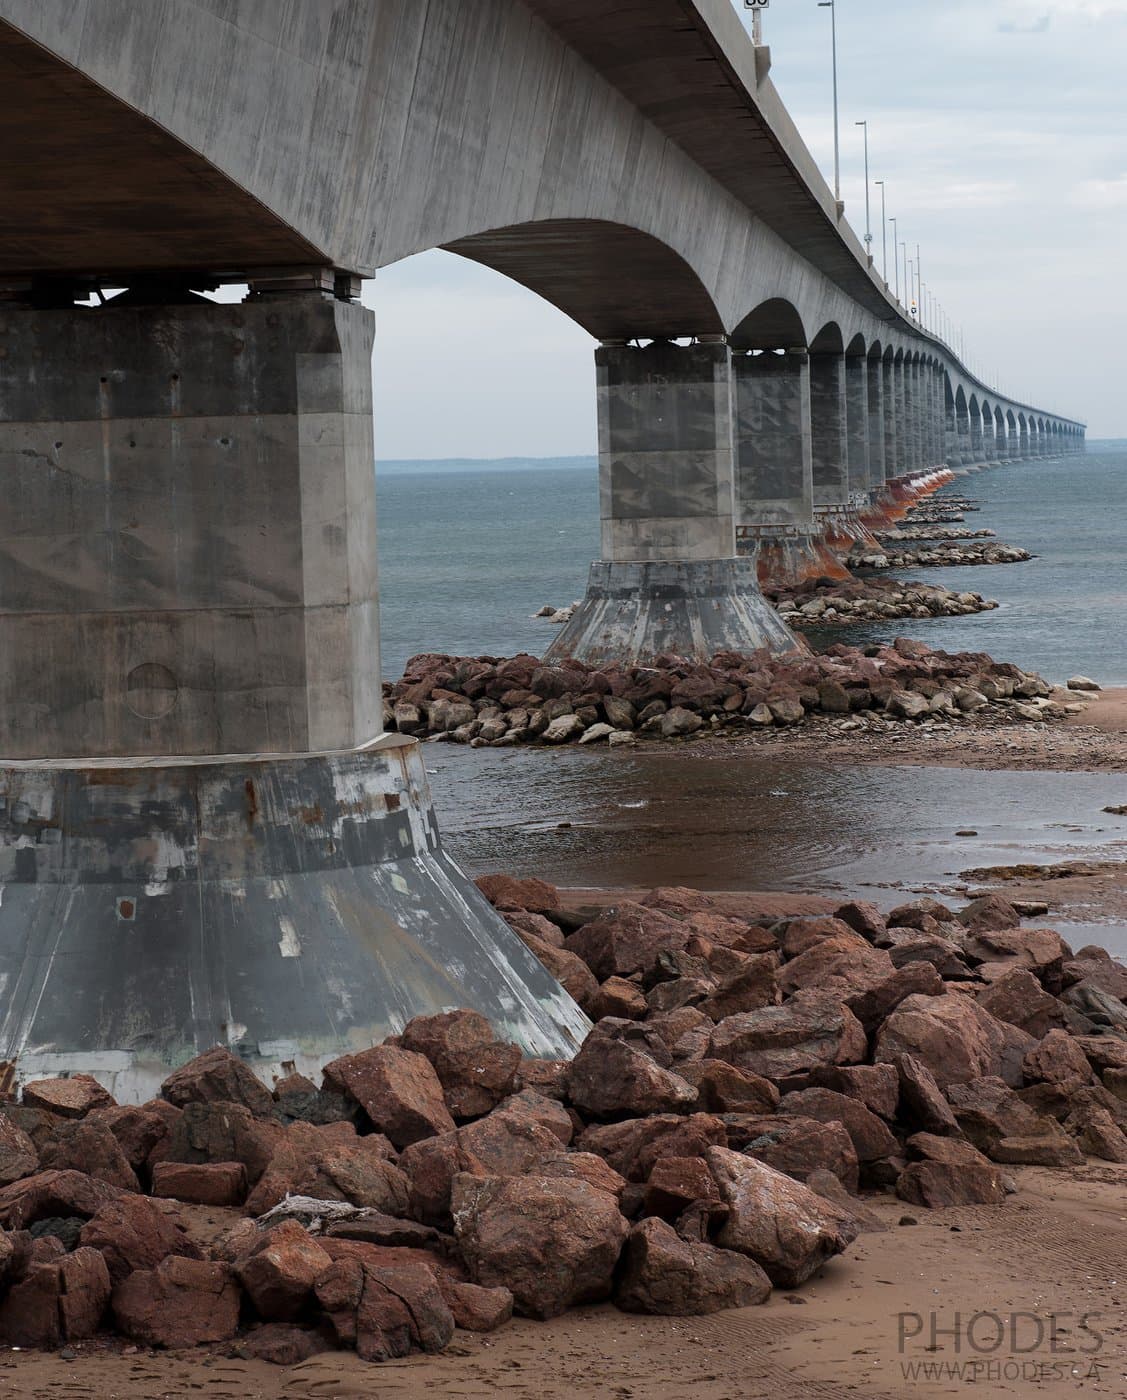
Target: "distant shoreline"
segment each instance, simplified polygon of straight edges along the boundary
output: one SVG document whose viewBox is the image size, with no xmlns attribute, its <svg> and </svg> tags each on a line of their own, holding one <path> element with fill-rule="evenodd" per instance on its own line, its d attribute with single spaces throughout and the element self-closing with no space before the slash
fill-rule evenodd
<svg viewBox="0 0 1127 1400">
<path fill-rule="evenodd" d="M 376 459 L 376 470 L 381 475 L 455 474 L 473 472 L 516 472 L 534 470 L 594 470 L 597 466 L 597 458 L 594 454 L 586 456 L 548 457 L 458 458 L 420 459 Z"/>
</svg>

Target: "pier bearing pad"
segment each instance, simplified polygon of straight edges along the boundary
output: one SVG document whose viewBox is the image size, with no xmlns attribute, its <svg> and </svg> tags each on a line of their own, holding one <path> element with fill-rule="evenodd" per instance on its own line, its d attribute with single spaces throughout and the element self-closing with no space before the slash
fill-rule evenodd
<svg viewBox="0 0 1127 1400">
<path fill-rule="evenodd" d="M 0 765 L 0 1057 L 14 1062 L 18 1080 L 80 1071 L 93 1073 L 120 1102 L 143 1102 L 172 1068 L 218 1042 L 240 1054 L 264 1078 L 294 1070 L 314 1075 L 328 1059 L 394 1035 L 414 1015 L 472 1006 L 529 1055 L 556 1058 L 573 1055 L 590 1025 L 583 1013 L 442 850 L 418 744 L 388 735 L 365 750 L 309 755 Z"/>
</svg>

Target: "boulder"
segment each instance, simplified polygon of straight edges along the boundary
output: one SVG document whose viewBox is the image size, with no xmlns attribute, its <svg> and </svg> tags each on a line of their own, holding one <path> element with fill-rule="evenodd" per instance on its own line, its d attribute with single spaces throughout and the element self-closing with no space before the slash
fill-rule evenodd
<svg viewBox="0 0 1127 1400">
<path fill-rule="evenodd" d="M 720 1021 L 729 1016 L 775 1004 L 780 1000 L 778 975 L 779 959 L 775 952 L 756 955 L 743 955 L 737 967 L 726 976 L 721 977 L 716 987 L 698 1003 L 698 1010 L 713 1021 Z"/>
<path fill-rule="evenodd" d="M 521 910 L 504 911 L 502 916 L 508 925 L 523 938 L 527 934 L 561 950 L 564 944 L 564 934 L 558 925 L 545 916 Z"/>
<path fill-rule="evenodd" d="M 907 1140 L 906 1148 L 916 1160 L 909 1162 L 896 1180 L 896 1194 L 908 1203 L 931 1209 L 942 1209 L 960 1205 L 999 1204 L 1005 1197 L 1005 1189 L 1001 1175 L 992 1163 L 968 1143 L 919 1132 Z"/>
<path fill-rule="evenodd" d="M 715 1027 L 709 1043 L 708 1057 L 723 1060 L 772 1080 L 809 1071 L 819 1064 L 857 1063 L 866 1057 L 867 1039 L 861 1025 L 833 992 L 803 991 L 781 1006 L 764 1008 L 726 1018 Z"/>
<path fill-rule="evenodd" d="M 562 1145 L 559 1136 L 519 1105 L 509 1109 L 499 1108 L 487 1116 L 458 1130 L 459 1143 L 475 1163 L 475 1170 L 482 1169 L 490 1175 L 499 1176 L 519 1175 L 536 1169 L 541 1160 L 558 1154 Z"/>
<path fill-rule="evenodd" d="M 47 1170 L 23 1178 L 0 1190 L 0 1223 L 12 1230 L 24 1229 L 41 1220 L 51 1217 L 91 1217 L 107 1204 L 126 1198 L 128 1194 L 109 1184 L 75 1170 Z"/>
<path fill-rule="evenodd" d="M 1127 1037 L 1127 1005 L 1092 982 L 1083 981 L 1066 988 L 1061 999 L 1072 1012 L 1079 1013 L 1089 1024 Z"/>
<path fill-rule="evenodd" d="M 846 1129 L 840 1122 L 824 1122 L 805 1116 L 780 1113 L 772 1116 L 724 1115 L 728 1146 L 765 1163 L 798 1181 L 805 1181 L 812 1172 L 822 1169 L 831 1172 L 849 1194 L 856 1194 L 859 1184 L 859 1164 L 856 1150 Z"/>
<path fill-rule="evenodd" d="M 142 1105 L 126 1105 L 94 1110 L 89 1115 L 90 1123 L 104 1123 L 116 1137 L 127 1162 L 136 1173 L 141 1174 L 156 1160 L 162 1156 L 173 1127 L 180 1117 L 180 1111 L 162 1098 Z"/>
<path fill-rule="evenodd" d="M 190 1103 L 209 1103 L 218 1102 L 240 1104 L 256 1117 L 273 1118 L 274 1103 L 270 1092 L 246 1064 L 225 1047 L 216 1046 L 182 1065 L 165 1079 L 161 1086 L 162 1095 L 170 1103 L 181 1109 Z"/>
<path fill-rule="evenodd" d="M 846 997 L 846 1004 L 868 1034 L 872 1034 L 900 1004 L 912 996 L 942 996 L 946 990 L 940 974 L 930 962 L 911 962 L 869 990 Z"/>
<path fill-rule="evenodd" d="M 365 1051 L 341 1057 L 324 1066 L 325 1085 L 352 1097 L 364 1110 L 375 1129 L 383 1133 L 399 1149 L 423 1138 L 437 1135 L 453 1128 L 454 1122 L 444 1100 L 442 1084 L 426 1056 L 385 1044 Z"/>
<path fill-rule="evenodd" d="M 696 1104 L 697 1090 L 681 1077 L 660 1065 L 647 1053 L 626 1042 L 606 1036 L 597 1025 L 573 1060 L 567 1081 L 568 1093 L 572 1103 L 587 1118 L 609 1119 L 667 1112 L 686 1111 Z"/>
<path fill-rule="evenodd" d="M 136 1270 L 116 1285 L 111 1298 L 117 1329 L 138 1343 L 159 1348 L 181 1348 L 226 1341 L 237 1333 L 241 1293 L 229 1265 L 170 1256 L 153 1270 Z"/>
<path fill-rule="evenodd" d="M 680 1066 L 678 1071 L 685 1080 L 697 1089 L 697 1108 L 708 1113 L 739 1113 L 770 1114 L 778 1107 L 780 1096 L 778 1088 L 769 1080 L 721 1060 L 705 1059 Z"/>
<path fill-rule="evenodd" d="M 246 1208 L 251 1214 L 260 1215 L 290 1194 L 341 1201 L 391 1214 L 405 1214 L 408 1208 L 409 1182 L 401 1169 L 389 1160 L 394 1151 L 382 1133 L 358 1137 L 350 1124 L 340 1123 L 318 1126 L 295 1122 L 286 1129 L 267 1167 L 247 1199 Z"/>
<path fill-rule="evenodd" d="M 104 1204 L 83 1226 L 79 1237 L 81 1245 L 98 1250 L 105 1260 L 111 1279 L 115 1284 L 137 1270 L 153 1270 L 165 1259 L 171 1256 L 198 1258 L 201 1252 L 175 1224 L 145 1197 L 126 1194 L 118 1200 Z"/>
<path fill-rule="evenodd" d="M 676 1221 L 688 1207 L 697 1201 L 719 1201 L 719 1194 L 704 1157 L 684 1157 L 664 1156 L 656 1161 L 646 1184 L 643 1200 L 643 1213 L 648 1216 L 657 1216 L 670 1221 Z"/>
<path fill-rule="evenodd" d="M 843 938 L 847 940 L 856 935 L 847 923 L 835 917 L 823 916 L 819 917 L 790 919 L 787 923 L 781 946 L 783 957 L 792 960 L 825 942 Z"/>
<path fill-rule="evenodd" d="M 910 996 L 886 1019 L 877 1036 L 873 1060 L 894 1063 L 899 1055 L 910 1054 L 925 1064 L 941 1088 L 985 1076 L 998 1075 L 1015 1084 L 1021 1084 L 1020 1059 L 1035 1041 L 1030 1036 L 995 1019 L 970 996 L 951 993 L 939 997 Z"/>
<path fill-rule="evenodd" d="M 1045 991 L 1035 976 L 1023 967 L 1014 966 L 993 980 L 977 997 L 978 1003 L 998 1020 L 1014 1025 L 1037 1040 L 1041 1039 L 1052 1029 L 1062 1029 L 1066 1021 L 1065 1008 L 1059 1000 Z"/>
<path fill-rule="evenodd" d="M 840 1124 L 848 1133 L 860 1162 L 868 1162 L 896 1154 L 900 1146 L 883 1121 L 858 1100 L 826 1088 L 813 1087 L 805 1090 L 790 1093 L 783 1097 L 779 1109 L 779 1113 L 811 1118 L 826 1124 Z"/>
<path fill-rule="evenodd" d="M 765 1302 L 771 1291 L 770 1279 L 753 1259 L 729 1250 L 683 1240 L 667 1222 L 653 1218 L 644 1220 L 632 1229 L 623 1252 L 621 1271 L 615 1294 L 616 1305 L 624 1311 L 656 1315 L 679 1316 L 702 1315 L 730 1308 L 753 1306 Z"/>
<path fill-rule="evenodd" d="M 1024 1055 L 1022 1067 L 1024 1076 L 1028 1083 L 1042 1082 L 1058 1087 L 1068 1096 L 1091 1083 L 1093 1078 L 1092 1068 L 1083 1050 L 1064 1029 L 1052 1029 Z"/>
<path fill-rule="evenodd" d="M 969 1141 L 993 1161 L 1012 1164 L 1054 1166 L 1078 1165 L 1082 1160 L 1081 1154 L 1055 1119 L 1035 1111 L 998 1077 L 986 1076 L 948 1086 L 947 1095 L 961 1129 Z"/>
<path fill-rule="evenodd" d="M 876 905 L 862 901 L 852 901 L 835 910 L 835 918 L 841 921 L 872 943 L 887 928 L 887 921 Z"/>
<path fill-rule="evenodd" d="M 22 1090 L 22 1102 L 28 1107 L 40 1109 L 68 1119 L 80 1119 L 93 1109 L 113 1106 L 115 1102 L 111 1096 L 91 1075 L 76 1074 L 68 1077 L 39 1080 L 25 1083 Z"/>
<path fill-rule="evenodd" d="M 782 1287 L 797 1288 L 834 1255 L 843 1251 L 856 1237 L 858 1227 L 849 1215 L 800 1183 L 761 1162 L 723 1148 L 710 1148 L 705 1156 L 730 1215 L 717 1236 L 718 1245 L 749 1256 L 761 1266 L 772 1283 Z"/>
<path fill-rule="evenodd" d="M 240 1350 L 252 1359 L 280 1366 L 291 1367 L 331 1349 L 328 1342 L 318 1331 L 289 1324 L 267 1323 L 254 1328 L 241 1339 Z"/>
<path fill-rule="evenodd" d="M 64 1120 L 59 1123 L 51 1139 L 43 1144 L 40 1150 L 40 1162 L 42 1170 L 79 1171 L 125 1191 L 139 1191 L 141 1187 L 137 1176 L 128 1162 L 116 1137 L 106 1123 L 85 1119 Z"/>
<path fill-rule="evenodd" d="M 658 1158 L 668 1155 L 683 1157 L 703 1156 L 709 1146 L 726 1144 L 728 1139 L 724 1122 L 713 1114 L 696 1113 L 686 1116 L 660 1115 L 589 1127 L 577 1138 L 576 1147 L 580 1152 L 591 1152 L 601 1157 L 628 1182 L 640 1183 L 647 1180 Z"/>
<path fill-rule="evenodd" d="M 829 1089 L 858 1101 L 879 1117 L 891 1122 L 896 1115 L 899 1098 L 899 1077 L 895 1066 L 887 1064 L 846 1066 L 820 1066 L 811 1071 L 809 1077 L 809 1087 Z"/>
<path fill-rule="evenodd" d="M 1052 930 L 1041 928 L 1012 928 L 1000 929 L 974 929 L 964 942 L 964 954 L 971 962 L 986 963 L 1011 962 L 1033 974 L 1046 990 L 1055 994 L 1062 990 L 1063 964 L 1070 951 L 1059 934 Z"/>
<path fill-rule="evenodd" d="M 464 1145 L 459 1131 L 452 1131 L 433 1138 L 424 1139 L 404 1150 L 399 1159 L 399 1168 L 408 1178 L 408 1209 L 412 1218 L 443 1231 L 452 1230 L 451 1197 L 454 1178 L 460 1173 L 488 1174 L 485 1167 Z"/>
<path fill-rule="evenodd" d="M 234 1207 L 242 1204 L 247 1194 L 246 1168 L 240 1162 L 192 1164 L 161 1162 L 153 1167 L 151 1194 L 193 1204 L 222 1207 Z"/>
<path fill-rule="evenodd" d="M 560 897 L 557 889 L 546 882 L 535 878 L 519 879 L 503 874 L 477 876 L 474 882 L 479 890 L 494 907 L 500 910 L 524 910 L 534 913 L 545 914 L 560 908 Z"/>
<path fill-rule="evenodd" d="M 785 964 L 779 972 L 779 986 L 785 997 L 804 989 L 832 989 L 844 996 L 867 992 L 891 976 L 895 969 L 888 953 L 871 945 L 861 935 L 851 932 L 822 940 Z"/>
<path fill-rule="evenodd" d="M 953 980 L 970 980 L 974 975 L 962 956 L 960 949 L 956 944 L 936 933 L 891 927 L 880 937 L 879 945 L 887 950 L 893 966 L 899 968 L 914 962 L 924 961 L 932 963 L 942 978 Z"/>
<path fill-rule="evenodd" d="M 363 1267 L 363 1287 L 355 1315 L 355 1342 L 357 1353 L 363 1361 L 379 1361 L 406 1356 L 413 1348 L 432 1354 L 443 1350 L 452 1339 L 455 1325 L 453 1316 L 430 1269 L 417 1263 L 388 1267 Z"/>
<path fill-rule="evenodd" d="M 648 1010 L 646 996 L 635 983 L 619 977 L 611 977 L 601 984 L 588 1012 L 593 1020 L 597 1021 L 605 1017 L 632 1019 L 644 1017 Z"/>
<path fill-rule="evenodd" d="M 1122 1001 L 1127 1001 L 1127 967 L 1106 955 L 1102 957 L 1078 957 L 1064 962 L 1062 969 L 1063 986 L 1069 986 L 1082 981 L 1098 987 L 1103 991 Z"/>
<path fill-rule="evenodd" d="M 627 978 L 640 973 L 646 987 L 659 978 L 658 961 L 661 952 L 684 952 L 690 932 L 684 924 L 659 910 L 629 901 L 622 901 L 567 937 L 565 941 L 566 950 L 582 959 L 601 982 L 612 976 Z"/>
<path fill-rule="evenodd" d="M 0 1305 L 0 1342 L 15 1348 L 55 1348 L 61 1342 L 88 1339 L 98 1330 L 110 1296 L 110 1280 L 103 1258 L 95 1249 L 79 1248 L 71 1252 L 38 1261 L 33 1259 L 23 1276 L 14 1283 Z"/>
<path fill-rule="evenodd" d="M 521 1091 L 528 1090 L 534 1092 L 541 1097 L 561 1102 L 566 1098 L 566 1079 L 571 1060 L 552 1060 L 525 1058 L 521 1062 L 516 1081 Z"/>
<path fill-rule="evenodd" d="M 1065 1121 L 1066 1130 L 1073 1136 L 1082 1152 L 1100 1159 L 1120 1164 L 1127 1163 L 1127 1137 L 1111 1112 L 1094 1102 L 1079 1102 Z"/>
<path fill-rule="evenodd" d="M 487 1288 L 454 1279 L 442 1269 L 437 1269 L 434 1276 L 441 1295 L 452 1315 L 456 1327 L 462 1330 L 483 1333 L 492 1332 L 509 1321 L 512 1316 L 514 1301 L 511 1291 L 506 1287 Z"/>
<path fill-rule="evenodd" d="M 613 1196 L 581 1181 L 531 1175 L 513 1178 L 457 1175 L 452 1198 L 455 1234 L 473 1281 L 486 1287 L 505 1286 L 512 1292 L 517 1313 L 543 1319 L 561 1315 L 569 1306 L 610 1297 L 617 1260 L 629 1228 Z"/>
<path fill-rule="evenodd" d="M 499 1041 L 486 1017 L 472 1010 L 457 1010 L 436 1015 L 415 1017 L 406 1025 L 399 1038 L 402 1049 L 424 1055 L 436 1072 L 450 1113 L 456 1119 L 470 1119 L 487 1113 L 513 1091 L 515 1076 L 521 1060 L 520 1047 Z"/>
<path fill-rule="evenodd" d="M 292 1321 L 298 1317 L 311 1297 L 315 1281 L 332 1263 L 331 1258 L 296 1220 L 285 1220 L 261 1236 L 251 1251 L 235 1264 L 235 1273 L 259 1315 L 265 1321 Z"/>
<path fill-rule="evenodd" d="M 621 1200 L 627 1184 L 624 1178 L 601 1157 L 593 1153 L 571 1151 L 560 1153 L 542 1160 L 536 1167 L 537 1174 L 546 1177 L 582 1181 Z M 664 1160 L 660 1157 L 653 1170 Z"/>
<path fill-rule="evenodd" d="M 262 1175 L 287 1131 L 278 1123 L 259 1120 L 244 1106 L 231 1103 L 211 1102 L 196 1102 L 185 1105 L 161 1147 L 161 1160 L 186 1163 L 241 1162 L 246 1169 L 248 1181 L 253 1185 Z"/>
<path fill-rule="evenodd" d="M 39 1171 L 39 1155 L 30 1137 L 6 1115 L 0 1113 L 0 1186 L 6 1186 Z"/>
<path fill-rule="evenodd" d="M 973 933 L 978 933 L 993 930 L 1011 930 L 1017 928 L 1020 923 L 1020 917 L 1012 905 L 998 894 L 991 894 L 975 899 L 957 915 L 958 920 Z"/>
<path fill-rule="evenodd" d="M 925 1064 L 909 1053 L 895 1056 L 893 1063 L 898 1075 L 900 1114 L 905 1121 L 917 1129 L 936 1135 L 960 1135 L 961 1131 L 952 1109 L 934 1077 Z"/>
<path fill-rule="evenodd" d="M 537 1124 L 554 1135 L 561 1146 L 566 1147 L 570 1144 L 575 1130 L 571 1115 L 561 1102 L 540 1093 L 531 1088 L 526 1088 L 502 1101 L 498 1111 L 507 1115 L 520 1117 Z"/>
</svg>

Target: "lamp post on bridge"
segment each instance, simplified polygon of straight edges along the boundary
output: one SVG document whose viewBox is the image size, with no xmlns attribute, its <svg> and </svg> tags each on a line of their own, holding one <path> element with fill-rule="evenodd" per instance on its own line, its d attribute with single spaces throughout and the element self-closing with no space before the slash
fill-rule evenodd
<svg viewBox="0 0 1127 1400">
<path fill-rule="evenodd" d="M 900 284 L 899 265 L 897 215 L 889 219 L 893 229 L 893 249 L 895 293 L 898 304 L 900 297 Z"/>
<path fill-rule="evenodd" d="M 872 262 L 872 240 L 870 205 L 869 156 L 868 133 L 868 119 L 855 122 L 856 126 L 863 128 L 864 140 L 865 201 L 866 219 L 866 228 L 865 239 L 867 256 L 870 266 Z"/>
<path fill-rule="evenodd" d="M 838 216 L 843 212 L 840 187 L 840 164 L 839 117 L 837 63 L 836 26 L 836 0 L 818 0 L 818 7 L 831 9 L 831 29 L 833 85 L 834 145 L 834 158 L 835 198 Z"/>
<path fill-rule="evenodd" d="M 879 180 L 874 182 L 881 190 L 882 238 L 882 272 L 886 290 L 888 285 L 887 278 L 887 234 L 886 201 L 885 181 Z"/>
</svg>

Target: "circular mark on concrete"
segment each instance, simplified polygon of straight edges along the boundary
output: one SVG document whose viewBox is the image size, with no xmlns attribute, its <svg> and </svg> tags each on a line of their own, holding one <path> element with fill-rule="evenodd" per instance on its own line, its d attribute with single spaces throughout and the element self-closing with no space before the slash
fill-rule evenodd
<svg viewBox="0 0 1127 1400">
<path fill-rule="evenodd" d="M 177 702 L 179 691 L 175 675 L 161 663 L 143 663 L 132 670 L 126 678 L 126 704 L 135 715 L 143 719 L 159 719 L 171 712 Z"/>
</svg>

